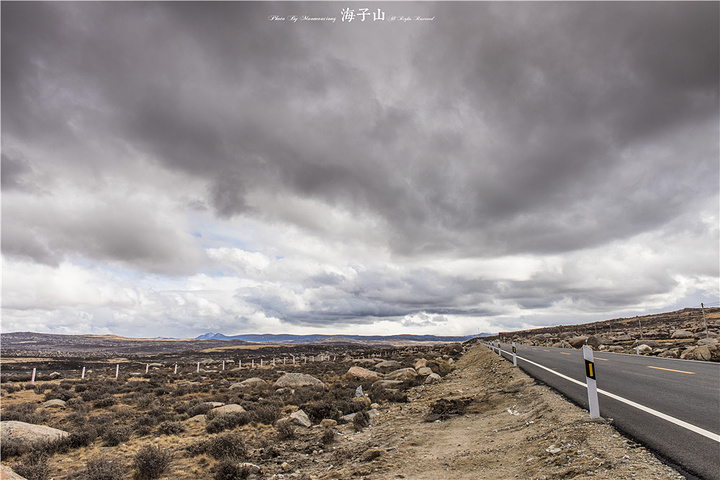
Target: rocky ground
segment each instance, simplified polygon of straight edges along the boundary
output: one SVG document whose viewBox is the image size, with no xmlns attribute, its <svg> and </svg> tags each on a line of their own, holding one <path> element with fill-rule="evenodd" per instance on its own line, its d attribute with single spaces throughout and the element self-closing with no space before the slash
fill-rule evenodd
<svg viewBox="0 0 720 480">
<path fill-rule="evenodd" d="M 581 325 L 570 325 L 504 333 L 491 338 L 509 342 L 514 341 L 519 344 L 544 345 L 560 348 L 579 348 L 586 343 L 597 350 L 624 353 L 636 353 L 671 358 L 720 362 L 720 308 L 687 308 L 682 310 L 660 314 L 610 320 Z"/>
<path fill-rule="evenodd" d="M 299 386 L 276 368 L 231 374 L 206 374 L 190 381 L 171 381 L 153 376 L 119 382 L 114 393 L 84 401 L 75 395 L 64 405 L 47 405 L 48 397 L 89 393 L 76 382 L 66 382 L 64 388 L 9 389 L 3 384 L 3 424 L 8 425 L 8 412 L 26 411 L 26 421 L 72 430 L 82 424 L 81 433 L 104 422 L 103 434 L 90 440 L 74 435 L 76 446 L 35 451 L 9 450 L 8 434 L 3 433 L 3 465 L 45 464 L 44 475 L 36 469 L 36 480 L 95 479 L 136 478 L 193 479 L 275 478 L 298 479 L 364 478 L 369 479 L 468 479 L 483 478 L 516 479 L 595 478 L 618 479 L 643 478 L 683 478 L 641 446 L 623 437 L 606 421 L 591 421 L 585 412 L 481 346 L 453 346 L 421 352 L 397 350 L 383 358 L 351 359 L 307 367 L 298 365 L 296 375 L 305 368 L 326 383 L 322 386 Z M 144 467 L 138 459 L 149 458 L 164 467 L 152 476 L 138 476 Z M 209 410 L 229 404 L 241 409 L 234 413 Z M 142 394 L 136 394 L 142 382 L 151 384 Z M 102 467 L 120 476 L 100 476 Z M 253 422 L 238 421 L 250 412 Z M 355 413 L 341 418 L 339 410 Z"/>
</svg>

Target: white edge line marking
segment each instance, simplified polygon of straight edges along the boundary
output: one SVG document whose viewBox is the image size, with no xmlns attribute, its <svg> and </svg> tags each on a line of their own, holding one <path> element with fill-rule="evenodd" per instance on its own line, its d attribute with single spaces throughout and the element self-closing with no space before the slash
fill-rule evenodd
<svg viewBox="0 0 720 480">
<path fill-rule="evenodd" d="M 672 423 L 706 437 L 720 443 L 720 435 L 714 433 L 688 423 L 666 414 L 611 393 L 598 388 L 597 392 L 616 400 Z M 517 355 L 517 358 L 523 360 L 558 376 L 564 379 L 579 385 L 587 389 L 586 384 L 569 377 L 537 363 Z M 505 354 L 510 352 L 503 351 Z"/>
</svg>

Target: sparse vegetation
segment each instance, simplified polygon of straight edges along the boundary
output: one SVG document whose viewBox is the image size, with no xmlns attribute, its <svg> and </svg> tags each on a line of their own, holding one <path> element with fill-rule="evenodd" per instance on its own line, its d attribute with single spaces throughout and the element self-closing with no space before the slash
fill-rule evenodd
<svg viewBox="0 0 720 480">
<path fill-rule="evenodd" d="M 111 460 L 105 457 L 88 460 L 85 470 L 81 473 L 81 480 L 123 480 L 124 476 L 124 467 L 120 462 Z"/>
<path fill-rule="evenodd" d="M 160 447 L 153 445 L 144 445 L 135 455 L 133 461 L 133 465 L 135 469 L 135 478 L 139 480 L 151 480 L 159 477 L 171 463 L 172 456 L 168 451 Z"/>
</svg>

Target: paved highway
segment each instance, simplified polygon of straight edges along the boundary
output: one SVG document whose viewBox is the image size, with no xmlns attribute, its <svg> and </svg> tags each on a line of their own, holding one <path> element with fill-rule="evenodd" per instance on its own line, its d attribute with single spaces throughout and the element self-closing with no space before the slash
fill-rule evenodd
<svg viewBox="0 0 720 480">
<path fill-rule="evenodd" d="M 595 351 L 594 356 L 601 417 L 613 419 L 613 425 L 654 451 L 688 477 L 710 480 L 720 480 L 720 364 L 644 356 L 608 353 Z M 582 406 L 588 408 L 584 361 L 581 350 L 517 345 L 518 366 L 534 377 L 551 386 Z M 501 344 L 504 357 L 512 361 L 511 345 Z"/>
</svg>

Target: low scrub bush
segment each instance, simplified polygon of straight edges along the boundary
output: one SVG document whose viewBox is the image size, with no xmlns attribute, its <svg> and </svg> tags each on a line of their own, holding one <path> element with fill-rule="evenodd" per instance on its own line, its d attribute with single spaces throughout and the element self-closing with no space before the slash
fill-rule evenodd
<svg viewBox="0 0 720 480">
<path fill-rule="evenodd" d="M 366 412 L 360 411 L 355 414 L 353 418 L 353 424 L 355 431 L 360 431 L 368 426 L 369 426 L 369 417 Z"/>
<path fill-rule="evenodd" d="M 214 478 L 216 480 L 240 480 L 247 479 L 250 475 L 250 469 L 245 466 L 242 466 L 236 459 L 229 457 L 222 457 L 216 467 L 216 472 Z"/>
<path fill-rule="evenodd" d="M 179 422 L 175 421 L 165 421 L 160 424 L 157 429 L 159 434 L 164 435 L 177 435 L 182 433 L 185 431 L 185 427 Z"/>
<path fill-rule="evenodd" d="M 217 433 L 245 425 L 251 422 L 253 418 L 249 412 L 237 412 L 233 413 L 225 414 L 215 416 L 210 420 L 208 422 L 206 426 L 206 432 L 211 434 L 213 433 Z"/>
<path fill-rule="evenodd" d="M 120 425 L 114 425 L 106 429 L 102 436 L 104 441 L 107 446 L 116 446 L 123 442 L 129 441 L 131 434 L 131 430 L 128 426 Z"/>
<path fill-rule="evenodd" d="M 321 436 L 321 441 L 323 445 L 328 445 L 335 442 L 336 438 L 336 431 L 332 428 L 326 428 L 323 433 L 322 438 Z"/>
<path fill-rule="evenodd" d="M 99 458 L 88 461 L 85 470 L 81 473 L 80 480 L 123 480 L 124 476 L 124 467 L 118 461 L 114 461 L 104 457 Z"/>
<path fill-rule="evenodd" d="M 48 422 L 50 419 L 50 413 L 45 410 L 41 410 L 37 411 L 37 405 L 25 401 L 24 403 L 7 406 L 4 411 L 2 416 L 2 420 L 7 421 L 17 421 L 34 424 L 42 424 Z"/>
<path fill-rule="evenodd" d="M 108 395 L 93 401 L 93 407 L 96 408 L 106 408 L 112 406 L 116 404 L 116 399 L 113 397 Z"/>
<path fill-rule="evenodd" d="M 272 425 L 276 420 L 280 418 L 282 413 L 280 407 L 276 405 L 260 405 L 255 408 L 250 412 L 250 416 L 253 421 L 267 425 Z"/>
<path fill-rule="evenodd" d="M 19 475 L 28 480 L 48 480 L 50 477 L 50 469 L 48 465 L 48 455 L 43 452 L 36 450 L 30 452 L 25 460 L 14 465 L 13 470 Z"/>
<path fill-rule="evenodd" d="M 187 448 L 190 455 L 197 455 L 206 454 L 216 459 L 220 459 L 224 457 L 229 457 L 241 461 L 245 459 L 247 452 L 247 448 L 243 436 L 238 432 L 231 432 L 222 434 L 210 439 L 198 442 Z"/>
<path fill-rule="evenodd" d="M 172 457 L 171 453 L 166 450 L 154 445 L 145 445 L 137 452 L 133 459 L 133 465 L 135 469 L 135 478 L 139 480 L 151 480 L 159 477 L 171 463 Z"/>
</svg>

